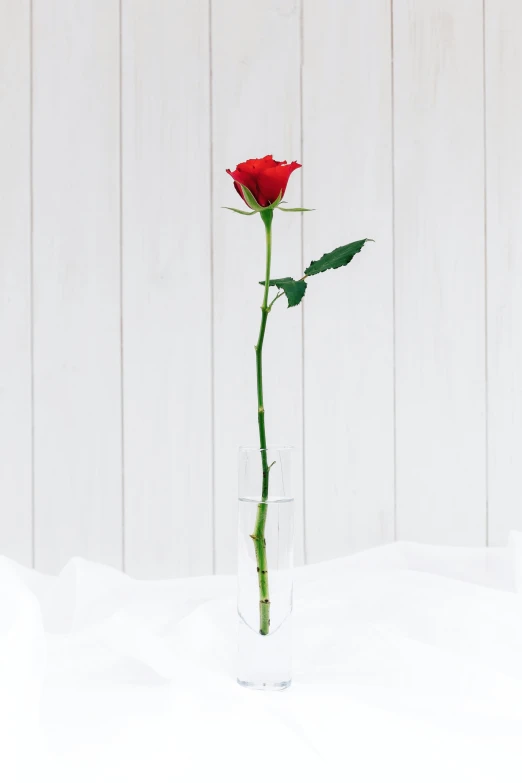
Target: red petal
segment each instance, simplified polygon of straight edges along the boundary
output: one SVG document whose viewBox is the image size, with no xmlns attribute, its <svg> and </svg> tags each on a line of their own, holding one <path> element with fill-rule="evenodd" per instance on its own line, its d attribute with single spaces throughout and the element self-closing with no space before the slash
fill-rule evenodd
<svg viewBox="0 0 522 783">
<path fill-rule="evenodd" d="M 242 199 L 246 202 L 244 198 L 242 190 L 240 186 L 237 182 L 233 181 L 235 182 L 233 183 L 236 190 Z"/>
<path fill-rule="evenodd" d="M 280 194 L 284 195 L 288 182 L 290 176 L 293 171 L 302 166 L 295 161 L 290 164 L 282 164 L 276 167 L 272 167 L 261 172 L 257 178 L 257 184 L 259 192 L 265 200 L 267 205 L 274 202 L 278 198 Z"/>
<path fill-rule="evenodd" d="M 255 178 L 250 174 L 237 169 L 234 171 L 227 169 L 226 172 L 233 178 L 236 189 L 243 200 L 245 200 L 241 189 L 237 183 L 246 186 L 253 194 L 257 201 L 257 183 Z"/>
<path fill-rule="evenodd" d="M 265 157 L 257 159 L 250 159 L 237 165 L 237 170 L 255 175 L 264 170 L 280 165 L 280 162 L 274 161 L 272 155 L 266 155 Z"/>
</svg>

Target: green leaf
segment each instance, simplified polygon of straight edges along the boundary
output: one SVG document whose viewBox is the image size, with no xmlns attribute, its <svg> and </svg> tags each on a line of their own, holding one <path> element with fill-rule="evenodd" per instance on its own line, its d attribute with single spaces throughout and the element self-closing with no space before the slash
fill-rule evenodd
<svg viewBox="0 0 522 783">
<path fill-rule="evenodd" d="M 289 208 L 279 207 L 281 206 L 277 207 L 282 211 L 287 212 L 300 212 L 315 211 L 314 209 L 302 208 Z"/>
<path fill-rule="evenodd" d="M 256 214 L 256 212 L 255 211 L 249 212 L 234 208 L 228 207 L 221 207 L 223 208 L 234 212 L 243 215 L 250 216 Z"/>
<path fill-rule="evenodd" d="M 357 253 L 359 253 L 367 241 L 374 241 L 370 239 L 362 239 L 337 248 L 331 252 L 323 255 L 319 260 L 311 262 L 310 266 L 305 271 L 305 275 L 308 277 L 331 269 L 335 269 L 347 265 Z"/>
<path fill-rule="evenodd" d="M 306 291 L 307 285 L 304 280 L 297 280 L 297 281 L 290 277 L 285 277 L 285 278 L 270 280 L 268 285 L 274 286 L 283 291 L 287 298 L 288 302 L 288 307 L 292 307 L 298 305 L 304 297 Z M 262 280 L 259 284 L 263 285 L 265 284 Z"/>
</svg>

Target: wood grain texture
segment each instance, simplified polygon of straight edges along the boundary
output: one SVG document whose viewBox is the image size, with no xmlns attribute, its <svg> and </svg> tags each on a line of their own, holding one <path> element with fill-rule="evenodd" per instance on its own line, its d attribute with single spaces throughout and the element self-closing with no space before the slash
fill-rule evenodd
<svg viewBox="0 0 522 783">
<path fill-rule="evenodd" d="M 485 367 L 483 57 L 482 5 L 474 0 L 424 0 L 394 0 L 395 225 L 396 304 L 397 537 L 439 544 L 484 544 L 486 539 L 486 472 Z"/>
<path fill-rule="evenodd" d="M 37 569 L 56 572 L 71 556 L 79 555 L 119 567 L 122 561 L 120 356 L 119 139 L 119 12 L 117 0 L 70 0 L 33 0 L 33 42 L 34 267 L 35 518 L 35 557 Z"/>
<path fill-rule="evenodd" d="M 32 506 L 31 467 L 32 453 L 31 368 L 31 235 L 30 174 L 30 3 L 26 0 L 14 3 L 10 0 L 0 0 L 0 324 L 0 554 L 11 557 L 28 566 L 32 565 Z"/>
<path fill-rule="evenodd" d="M 215 508 L 216 568 L 221 573 L 235 570 L 237 538 L 237 449 L 240 444 L 255 445 L 258 441 L 254 344 L 258 336 L 262 290 L 258 283 L 264 275 L 264 228 L 258 216 L 248 218 L 220 210 L 221 205 L 241 207 L 241 203 L 225 170 L 246 159 L 272 153 L 277 160 L 296 160 L 300 154 L 300 9 L 297 0 L 268 0 L 262 3 L 246 3 L 241 0 L 227 0 L 212 3 L 214 223 Z M 302 370 L 301 313 L 298 307 L 289 311 L 280 300 L 269 317 L 264 347 L 266 428 L 268 444 L 287 443 L 301 448 L 302 410 Z M 297 276 L 301 272 L 300 216 L 277 212 L 273 225 L 273 277 Z M 296 498 L 296 562 L 302 561 L 302 452 L 296 453 L 294 483 Z M 295 206 L 300 206 L 300 174 L 293 173 L 285 198 Z"/>
<path fill-rule="evenodd" d="M 392 159 L 390 7 L 386 0 L 349 4 L 339 0 L 322 4 L 304 0 L 304 160 L 303 179 L 305 204 L 318 210 L 305 217 L 305 263 L 342 244 L 366 237 L 374 238 L 347 268 L 325 273 L 309 280 L 305 303 L 305 425 L 306 536 L 309 561 L 318 561 L 394 539 L 393 327 Z"/>
<path fill-rule="evenodd" d="M 156 578 L 212 573 L 213 562 L 212 507 L 212 426 L 210 180 L 209 17 L 207 0 L 171 2 L 167 0 L 129 0 L 123 4 L 123 264 L 125 503 L 125 568 L 131 575 Z"/>
<path fill-rule="evenodd" d="M 235 570 L 237 515 L 237 445 L 257 442 L 254 345 L 258 331 L 265 243 L 261 221 L 220 210 L 241 204 L 225 171 L 243 159 L 268 153 L 304 164 L 291 178 L 286 200 L 317 209 L 305 216 L 277 214 L 274 223 L 274 276 L 297 276 L 308 262 L 343 242 L 369 235 L 376 240 L 347 268 L 311 279 L 303 307 L 289 310 L 279 301 L 270 317 L 265 345 L 267 433 L 269 441 L 296 444 L 297 560 L 317 561 L 393 539 L 398 538 L 449 544 L 504 545 L 510 528 L 521 528 L 522 412 L 522 243 L 521 61 L 522 9 L 516 0 L 324 0 L 175 0 L 0 0 L 0 553 L 55 573 L 74 554 L 125 568 L 134 576 L 163 577 Z"/>
<path fill-rule="evenodd" d="M 520 489 L 522 470 L 522 149 L 522 91 L 520 87 L 520 76 L 522 69 L 522 7 L 519 3 L 487 0 L 485 7 L 486 137 L 487 182 L 487 208 L 488 406 L 489 480 L 489 544 L 505 546 L 510 529 L 522 530 L 522 493 Z"/>
</svg>

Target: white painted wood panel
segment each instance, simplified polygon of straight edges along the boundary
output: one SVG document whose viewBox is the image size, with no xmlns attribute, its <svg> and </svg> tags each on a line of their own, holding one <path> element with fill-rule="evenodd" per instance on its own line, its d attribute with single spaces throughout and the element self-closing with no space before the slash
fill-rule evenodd
<svg viewBox="0 0 522 783">
<path fill-rule="evenodd" d="M 303 308 L 289 310 L 279 301 L 269 319 L 265 351 L 267 439 L 296 444 L 297 561 L 316 561 L 389 540 L 396 537 L 451 544 L 505 544 L 509 528 L 522 528 L 519 478 L 522 468 L 522 270 L 519 226 L 522 215 L 522 99 L 520 90 L 522 11 L 517 0 L 352 0 L 266 0 L 69 0 L 0 1 L 0 553 L 31 565 L 54 572 L 77 553 L 151 578 L 235 570 L 238 444 L 257 443 L 254 346 L 258 331 L 264 257 L 263 224 L 221 210 L 221 205 L 242 206 L 225 169 L 246 158 L 268 153 L 304 164 L 290 179 L 287 201 L 317 208 L 306 216 L 277 214 L 274 223 L 274 275 L 299 275 L 305 263 L 341 243 L 367 235 L 376 239 L 348 268 L 311 280 Z"/>
<path fill-rule="evenodd" d="M 268 0 L 262 3 L 225 0 L 212 3 L 213 136 L 214 200 L 214 261 L 215 509 L 216 570 L 223 572 L 235 570 L 237 530 L 237 446 L 258 443 L 255 362 L 254 346 L 258 335 L 262 290 L 258 283 L 264 275 L 264 229 L 259 216 L 244 217 L 219 209 L 223 205 L 242 207 L 226 170 L 249 158 L 273 154 L 277 160 L 298 160 L 300 155 L 300 8 L 297 0 Z M 287 310 L 280 300 L 269 317 L 264 348 L 267 443 L 289 443 L 301 448 L 302 412 L 302 373 L 301 310 Z M 278 212 L 273 221 L 273 277 L 298 275 L 301 269 L 300 216 Z M 302 558 L 302 451 L 296 454 L 295 469 L 297 562 Z M 294 206 L 300 205 L 300 173 L 291 176 L 286 198 Z"/>
<path fill-rule="evenodd" d="M 15 3 L 10 0 L 0 0 L 0 340 L 0 554 L 11 557 L 28 566 L 32 564 L 32 542 L 31 433 L 32 423 L 31 400 L 31 265 L 30 146 L 30 2 L 25 0 Z"/>
<path fill-rule="evenodd" d="M 522 4 L 505 0 L 487 0 L 485 22 L 486 110 L 488 315 L 488 348 L 489 544 L 505 546 L 510 529 L 522 530 L 522 232 L 522 90 L 520 84 L 522 69 Z"/>
<path fill-rule="evenodd" d="M 305 435 L 306 536 L 308 559 L 315 562 L 394 539 L 393 328 L 392 150 L 390 5 L 387 0 L 353 4 L 337 0 L 322 4 L 306 0 L 304 6 L 304 158 L 303 183 L 305 204 L 318 210 L 305 217 L 305 264 L 342 244 L 369 236 L 376 244 L 368 244 L 347 268 L 329 272 L 309 280 L 305 301 Z"/>
<path fill-rule="evenodd" d="M 69 0 L 33 0 L 33 36 L 34 266 L 35 521 L 35 566 L 45 571 L 57 571 L 73 554 L 121 567 L 122 557 L 120 356 L 119 137 L 119 0 Z"/>
<path fill-rule="evenodd" d="M 483 53 L 482 3 L 472 0 L 423 0 L 395 0 L 393 7 L 394 32 L 395 205 L 396 419 L 397 445 L 397 537 L 444 544 L 484 544 L 486 539 L 486 472 L 485 367 Z"/>
<path fill-rule="evenodd" d="M 212 490 L 211 236 L 210 207 L 211 202 L 209 16 L 208 0 L 125 0 L 123 7 L 123 297 L 125 492 L 125 570 L 139 577 L 169 577 L 213 572 Z"/>
</svg>

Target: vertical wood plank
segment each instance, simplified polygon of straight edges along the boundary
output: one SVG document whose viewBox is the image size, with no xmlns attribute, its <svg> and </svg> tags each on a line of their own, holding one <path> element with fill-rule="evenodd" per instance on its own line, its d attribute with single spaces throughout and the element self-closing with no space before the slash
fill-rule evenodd
<svg viewBox="0 0 522 783">
<path fill-rule="evenodd" d="M 35 556 L 37 569 L 54 572 L 75 554 L 116 566 L 121 566 L 122 532 L 121 480 L 119 190 L 119 0 L 70 0 L 33 0 L 33 38 L 34 281 L 35 504 Z"/>
<path fill-rule="evenodd" d="M 10 0 L 0 0 L 0 219 L 1 223 L 0 234 L 0 554 L 11 557 L 28 566 L 32 564 L 31 432 L 32 422 L 31 399 L 31 257 L 30 176 L 30 3 L 26 0 L 14 3 Z"/>
<path fill-rule="evenodd" d="M 392 170 L 390 6 L 388 0 L 347 3 L 337 0 L 321 4 L 304 0 L 304 153 L 303 186 L 306 205 L 318 211 L 305 216 L 305 263 L 342 244 L 365 237 L 375 238 L 375 245 L 367 245 L 348 268 L 326 273 L 310 280 L 305 300 L 305 428 L 306 536 L 309 561 L 327 559 L 394 539 L 393 331 Z"/>
<path fill-rule="evenodd" d="M 126 570 L 134 576 L 159 578 L 213 572 L 212 500 L 211 263 L 210 219 L 209 13 L 207 0 L 151 0 L 129 0 L 123 3 L 123 296 L 124 338 L 125 547 Z"/>
<path fill-rule="evenodd" d="M 246 3 L 242 0 L 224 0 L 212 3 L 213 106 L 214 236 L 215 466 L 215 504 L 216 567 L 221 573 L 235 570 L 237 529 L 237 447 L 242 444 L 254 445 L 258 442 L 255 363 L 254 346 L 258 335 L 262 292 L 258 283 L 264 274 L 264 230 L 259 216 L 247 218 L 219 209 L 220 204 L 241 207 L 241 203 L 225 170 L 248 158 L 273 154 L 276 159 L 292 161 L 300 156 L 300 4 L 295 0 L 268 0 L 262 3 Z M 301 315 L 299 308 L 289 310 L 279 301 L 270 315 L 264 346 L 266 427 L 268 443 L 289 443 L 300 448 L 302 440 L 302 364 Z M 296 276 L 301 270 L 300 218 L 296 215 L 277 212 L 273 226 L 273 277 Z M 295 464 L 297 562 L 302 561 L 302 451 L 297 451 Z M 295 206 L 300 205 L 300 174 L 292 174 L 286 197 Z"/>
<path fill-rule="evenodd" d="M 394 0 L 394 12 L 396 346 L 397 510 L 398 537 L 433 543 L 478 545 L 486 542 L 485 453 L 485 365 L 483 55 L 482 3 L 471 0 L 424 0 Z"/>
<path fill-rule="evenodd" d="M 520 86 L 522 55 L 520 44 L 522 33 L 522 7 L 519 3 L 487 0 L 485 7 L 486 136 L 487 181 L 488 353 L 489 531 L 489 544 L 505 545 L 510 529 L 522 530 L 522 494 L 520 490 L 520 478 L 522 474 L 522 241 L 521 230 L 522 208 L 522 94 Z"/>
</svg>

